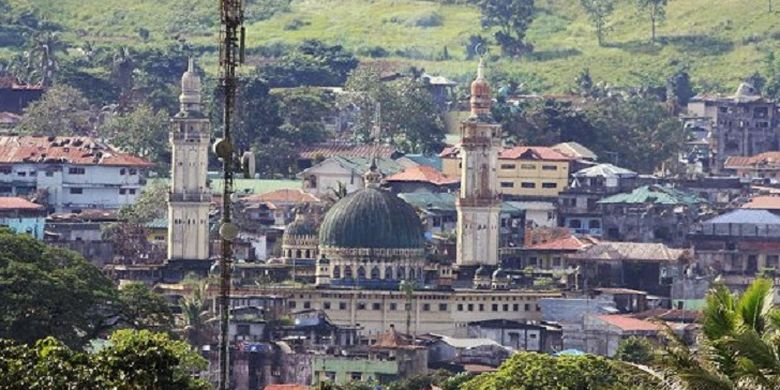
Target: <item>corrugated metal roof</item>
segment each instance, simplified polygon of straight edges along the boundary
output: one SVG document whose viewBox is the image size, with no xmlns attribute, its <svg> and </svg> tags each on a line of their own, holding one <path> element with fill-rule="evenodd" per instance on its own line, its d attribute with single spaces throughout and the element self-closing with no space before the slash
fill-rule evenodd
<svg viewBox="0 0 780 390">
<path fill-rule="evenodd" d="M 603 163 L 577 171 L 577 172 L 572 175 L 579 178 L 582 177 L 633 177 L 638 176 L 636 172 L 620 167 L 607 163 Z"/>
<path fill-rule="evenodd" d="M 586 147 L 576 142 L 570 141 L 557 144 L 552 146 L 553 149 L 570 156 L 581 159 L 596 160 L 598 156 L 592 151 Z"/>
<path fill-rule="evenodd" d="M 780 217 L 766 210 L 752 209 L 736 209 L 704 222 L 706 224 L 780 224 Z"/>
<path fill-rule="evenodd" d="M 402 193 L 397 195 L 405 201 L 415 207 L 420 209 L 456 212 L 456 193 Z M 501 207 L 501 211 L 507 213 L 516 213 L 522 211 L 522 210 L 515 207 L 508 202 L 502 202 Z"/>
<path fill-rule="evenodd" d="M 75 165 L 123 166 L 145 168 L 153 167 L 152 163 L 142 158 L 121 152 L 106 144 L 89 137 L 56 137 L 34 136 L 0 136 L 0 163 L 12 164 L 23 163 L 65 163 Z"/>
<path fill-rule="evenodd" d="M 378 158 L 392 158 L 398 151 L 394 146 L 384 145 L 358 144 L 345 143 L 328 143 L 302 147 L 299 152 L 299 157 L 303 159 L 327 158 L 336 156 L 349 157 L 357 157 L 370 158 L 374 156 Z"/>
<path fill-rule="evenodd" d="M 622 315 L 599 315 L 597 318 L 624 331 L 655 331 L 659 330 L 659 325 L 651 322 Z"/>
<path fill-rule="evenodd" d="M 670 262 L 679 260 L 686 254 L 686 250 L 680 249 L 672 249 L 661 243 L 612 242 L 607 241 L 603 241 L 595 244 L 586 249 L 581 252 L 569 255 L 570 259 L 583 260 L 624 261 L 661 261 Z"/>
<path fill-rule="evenodd" d="M 695 194 L 670 187 L 657 185 L 650 185 L 636 188 L 632 192 L 617 194 L 603 199 L 598 202 L 600 204 L 643 204 L 647 203 L 673 205 L 684 205 L 691 206 L 707 202 Z"/>
<path fill-rule="evenodd" d="M 426 165 L 417 165 L 419 166 L 410 167 L 386 178 L 386 181 L 391 182 L 424 182 L 436 185 L 449 185 L 459 183 L 459 179 L 447 176 L 434 168 Z"/>
<path fill-rule="evenodd" d="M 780 196 L 758 196 L 753 198 L 746 204 L 741 208 L 750 209 L 780 210 Z"/>
<path fill-rule="evenodd" d="M 18 197 L 0 197 L 0 210 L 40 210 L 44 209 L 44 206 L 34 203 L 26 199 Z"/>
</svg>

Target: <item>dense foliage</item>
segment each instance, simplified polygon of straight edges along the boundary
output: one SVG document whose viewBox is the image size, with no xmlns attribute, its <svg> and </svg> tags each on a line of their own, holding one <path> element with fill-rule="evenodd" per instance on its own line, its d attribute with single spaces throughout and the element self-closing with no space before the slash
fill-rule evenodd
<svg viewBox="0 0 780 390">
<path fill-rule="evenodd" d="M 192 390 L 209 388 L 206 382 L 192 376 L 206 368 L 206 361 L 190 349 L 186 343 L 172 340 L 165 334 L 142 331 L 119 330 L 113 333 L 105 346 L 92 353 L 82 352 L 69 347 L 52 337 L 45 338 L 30 346 L 0 339 L 0 388 L 12 390 L 107 389 L 138 390 L 156 390 L 173 389 Z"/>
</svg>

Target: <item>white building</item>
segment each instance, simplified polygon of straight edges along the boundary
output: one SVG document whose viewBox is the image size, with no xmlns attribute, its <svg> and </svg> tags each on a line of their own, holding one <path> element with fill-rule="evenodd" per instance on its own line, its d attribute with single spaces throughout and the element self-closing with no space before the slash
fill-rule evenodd
<svg viewBox="0 0 780 390">
<path fill-rule="evenodd" d="M 169 195 L 168 230 L 168 260 L 209 260 L 209 210 L 211 194 L 207 184 L 207 164 L 210 133 L 210 124 L 208 119 L 201 111 L 201 82 L 194 70 L 194 61 L 190 60 L 188 68 L 181 78 L 180 112 L 172 119 L 172 129 L 169 137 L 172 148 L 172 163 L 171 186 Z"/>
<path fill-rule="evenodd" d="M 346 188 L 347 194 L 366 187 L 362 177 L 369 169 L 371 158 L 340 156 L 335 156 L 326 159 L 306 169 L 300 174 L 303 179 L 303 191 L 319 196 L 329 195 L 338 190 L 340 185 Z M 387 177 L 403 170 L 404 166 L 394 160 L 387 158 L 377 158 L 376 162 L 380 172 Z"/>
<path fill-rule="evenodd" d="M 498 256 L 501 201 L 498 194 L 496 169 L 498 164 L 498 156 L 501 145 L 501 127 L 490 118 L 491 97 L 490 88 L 483 74 L 484 66 L 480 59 L 477 77 L 471 85 L 471 116 L 462 123 L 461 130 L 462 135 L 461 148 L 461 185 L 460 194 L 456 202 L 458 218 L 456 262 L 458 266 L 477 266 L 481 265 L 494 266 L 498 264 Z"/>
<path fill-rule="evenodd" d="M 133 202 L 145 184 L 145 171 L 153 166 L 150 162 L 138 157 L 123 153 L 106 144 L 89 137 L 4 136 L 0 136 L 0 196 L 35 196 L 43 203 L 47 204 L 49 211 L 62 212 L 76 212 L 87 209 L 117 209 Z"/>
</svg>

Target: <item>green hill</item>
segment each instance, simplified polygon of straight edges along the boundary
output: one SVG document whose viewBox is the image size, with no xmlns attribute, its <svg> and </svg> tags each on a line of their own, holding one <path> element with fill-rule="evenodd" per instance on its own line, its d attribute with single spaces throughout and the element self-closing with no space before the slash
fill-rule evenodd
<svg viewBox="0 0 780 390">
<path fill-rule="evenodd" d="M 519 76 L 532 90 L 563 91 L 570 87 L 575 76 L 584 68 L 589 68 L 594 80 L 623 85 L 635 85 L 647 80 L 660 80 L 681 66 L 687 66 L 694 82 L 709 89 L 732 90 L 741 78 L 764 68 L 763 59 L 780 48 L 780 13 L 767 11 L 767 0 L 669 0 L 666 21 L 658 27 L 659 43 L 649 43 L 650 19 L 637 14 L 632 0 L 618 0 L 618 7 L 611 19 L 606 47 L 598 47 L 595 35 L 577 0 L 537 0 L 538 13 L 527 38 L 536 47 L 533 55 L 519 59 L 504 59 L 491 63 L 493 70 Z M 471 34 L 491 35 L 480 29 L 479 11 L 471 5 L 445 5 L 438 1 L 390 0 L 292 0 L 289 7 L 267 5 L 284 3 L 280 0 L 247 0 L 247 44 L 254 49 L 292 43 L 311 38 L 342 44 L 364 58 L 385 51 L 386 56 L 369 60 L 414 65 L 458 79 L 466 79 L 473 71 L 473 61 L 466 61 L 464 43 Z M 217 0 L 6 0 L 16 7 L 36 7 L 48 18 L 68 28 L 66 40 L 77 45 L 85 43 L 137 46 L 162 45 L 178 37 L 197 45 L 214 47 L 216 39 Z M 450 60 L 439 60 L 446 47 Z M 138 31 L 149 31 L 148 39 L 144 41 Z M 207 63 L 214 64 L 213 54 Z"/>
</svg>

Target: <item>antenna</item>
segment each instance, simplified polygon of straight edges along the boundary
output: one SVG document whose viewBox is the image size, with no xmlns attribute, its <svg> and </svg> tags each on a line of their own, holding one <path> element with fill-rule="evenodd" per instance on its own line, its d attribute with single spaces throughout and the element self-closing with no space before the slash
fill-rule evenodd
<svg viewBox="0 0 780 390">
<path fill-rule="evenodd" d="M 225 390 L 229 389 L 229 342 L 228 338 L 232 260 L 232 241 L 238 236 L 238 227 L 231 220 L 231 210 L 233 190 L 233 163 L 236 156 L 231 134 L 237 94 L 237 82 L 236 69 L 244 60 L 244 50 L 245 30 L 243 26 L 243 16 L 242 0 L 220 0 L 220 79 L 224 97 L 223 116 L 223 136 L 214 143 L 214 152 L 222 160 L 223 166 L 222 220 L 219 230 L 221 241 L 219 305 L 220 323 L 219 352 L 219 369 L 218 390 Z"/>
</svg>

